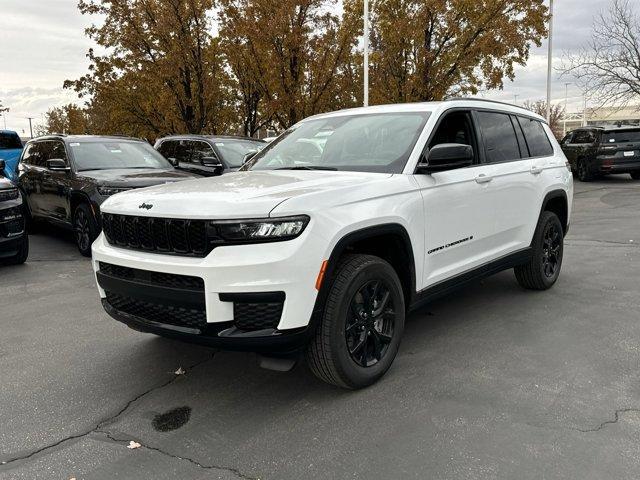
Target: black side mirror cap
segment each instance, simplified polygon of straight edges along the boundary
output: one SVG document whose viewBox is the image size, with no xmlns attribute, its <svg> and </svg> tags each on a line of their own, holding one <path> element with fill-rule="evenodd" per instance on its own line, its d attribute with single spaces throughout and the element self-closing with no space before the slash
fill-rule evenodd
<svg viewBox="0 0 640 480">
<path fill-rule="evenodd" d="M 67 165 L 65 161 L 62 159 L 50 159 L 46 161 L 46 166 L 48 170 L 55 171 L 69 171 L 70 169 Z"/>
<path fill-rule="evenodd" d="M 446 143 L 433 146 L 429 151 L 427 157 L 426 162 L 420 162 L 417 167 L 418 173 L 430 173 L 461 168 L 472 165 L 474 157 L 473 152 L 473 148 L 469 145 L 453 143 Z"/>
<path fill-rule="evenodd" d="M 201 161 L 203 166 L 212 167 L 217 167 L 221 166 L 221 164 L 219 160 L 215 157 L 202 157 Z"/>
</svg>

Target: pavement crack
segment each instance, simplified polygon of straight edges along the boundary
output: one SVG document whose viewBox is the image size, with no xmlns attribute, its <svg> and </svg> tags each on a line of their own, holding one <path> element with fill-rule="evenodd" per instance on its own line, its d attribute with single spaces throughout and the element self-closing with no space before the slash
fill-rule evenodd
<svg viewBox="0 0 640 480">
<path fill-rule="evenodd" d="M 229 472 L 239 478 L 247 480 L 259 480 L 259 477 L 251 477 L 232 467 L 217 465 L 211 465 L 202 463 L 192 458 L 172 453 L 165 450 L 159 447 L 149 445 L 138 439 L 134 440 L 140 444 L 140 448 L 151 450 L 172 458 L 188 462 L 202 469 L 213 470 L 217 470 Z M 95 430 L 96 433 L 101 433 L 114 442 L 120 444 L 126 444 L 134 438 L 116 438 L 111 432 L 104 430 Z"/>
<path fill-rule="evenodd" d="M 613 419 L 604 421 L 597 426 L 593 428 L 587 429 L 576 429 L 579 431 L 585 433 L 596 432 L 601 430 L 608 425 L 618 423 L 619 420 L 622 414 L 630 412 L 640 413 L 640 409 L 632 408 L 623 408 L 615 411 Z"/>
<path fill-rule="evenodd" d="M 102 427 L 113 422 L 123 414 L 134 404 L 142 398 L 149 394 L 164 388 L 172 384 L 179 378 L 185 375 L 194 369 L 213 359 L 216 353 L 214 350 L 213 354 L 204 359 L 189 366 L 184 370 L 184 374 L 174 374 L 172 378 L 160 384 L 150 388 L 131 399 L 116 413 L 100 421 L 96 426 L 89 430 L 84 432 L 67 436 L 50 444 L 46 445 L 27 453 L 10 458 L 7 460 L 0 461 L 0 471 L 5 467 L 13 463 L 29 459 L 43 452 L 56 447 L 70 441 L 76 440 L 87 436 L 95 432 L 101 432 Z"/>
</svg>

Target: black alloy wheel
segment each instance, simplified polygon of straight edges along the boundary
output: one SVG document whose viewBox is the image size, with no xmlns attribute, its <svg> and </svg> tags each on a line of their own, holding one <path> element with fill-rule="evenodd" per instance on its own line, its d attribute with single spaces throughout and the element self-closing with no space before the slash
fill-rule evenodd
<svg viewBox="0 0 640 480">
<path fill-rule="evenodd" d="M 73 224 L 77 246 L 82 256 L 91 257 L 91 247 L 93 242 L 97 237 L 99 232 L 96 220 L 95 220 L 89 206 L 85 204 L 81 204 L 75 209 L 73 220 Z"/>
<path fill-rule="evenodd" d="M 542 257 L 542 266 L 545 276 L 553 279 L 560 264 L 560 252 L 562 245 L 562 233 L 558 229 L 556 223 L 547 223 L 543 236 L 543 244 L 542 248 L 543 252 Z"/>
<path fill-rule="evenodd" d="M 578 159 L 577 166 L 577 176 L 580 181 L 585 182 L 592 181 L 593 177 L 589 169 L 586 159 L 582 158 Z"/>
<path fill-rule="evenodd" d="M 390 288 L 383 280 L 372 280 L 363 285 L 352 298 L 350 305 L 349 317 L 345 325 L 345 337 L 350 356 L 357 364 L 363 367 L 370 367 L 378 363 L 386 355 L 393 336 L 396 316 Z"/>
</svg>

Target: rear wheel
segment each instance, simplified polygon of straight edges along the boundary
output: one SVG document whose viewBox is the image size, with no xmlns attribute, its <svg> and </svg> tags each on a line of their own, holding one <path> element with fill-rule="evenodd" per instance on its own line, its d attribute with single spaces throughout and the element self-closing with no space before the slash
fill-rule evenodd
<svg viewBox="0 0 640 480">
<path fill-rule="evenodd" d="M 592 174 L 586 158 L 579 158 L 577 164 L 577 175 L 579 180 L 583 182 L 588 182 L 594 179 L 593 173 Z"/>
<path fill-rule="evenodd" d="M 89 206 L 83 203 L 78 206 L 75 211 L 73 224 L 77 246 L 81 254 L 87 257 L 91 257 L 91 246 L 93 242 L 97 237 L 99 233 L 98 225 Z"/>
<path fill-rule="evenodd" d="M 640 171 L 637 171 L 630 173 L 631 178 L 635 180 L 640 180 Z"/>
<path fill-rule="evenodd" d="M 307 351 L 307 360 L 310 368 L 317 377 L 328 383 L 350 389 L 362 388 L 374 383 L 386 373 L 396 356 L 404 327 L 405 309 L 401 283 L 394 269 L 385 261 L 378 257 L 358 254 L 344 256 L 338 266 L 328 294 L 321 322 Z"/>
<path fill-rule="evenodd" d="M 549 289 L 556 281 L 560 272 L 563 256 L 563 230 L 561 222 L 554 212 L 544 211 L 539 219 L 534 236 L 532 256 L 528 263 L 514 268 L 516 278 L 519 284 L 526 289 L 541 290 Z"/>
</svg>

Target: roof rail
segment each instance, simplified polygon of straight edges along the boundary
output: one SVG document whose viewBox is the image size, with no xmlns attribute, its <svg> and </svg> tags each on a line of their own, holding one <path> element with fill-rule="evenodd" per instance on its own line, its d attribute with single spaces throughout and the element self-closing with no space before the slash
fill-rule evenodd
<svg viewBox="0 0 640 480">
<path fill-rule="evenodd" d="M 443 100 L 447 102 L 454 101 L 474 101 L 499 104 L 506 105 L 519 108 L 526 110 L 524 107 L 505 102 L 475 97 L 450 97 Z"/>
</svg>

